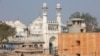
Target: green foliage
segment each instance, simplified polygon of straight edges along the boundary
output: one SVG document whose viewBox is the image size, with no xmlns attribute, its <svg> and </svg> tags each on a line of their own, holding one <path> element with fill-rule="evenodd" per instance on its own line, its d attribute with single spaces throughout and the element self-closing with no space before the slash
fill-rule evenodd
<svg viewBox="0 0 100 56">
<path fill-rule="evenodd" d="M 96 17 L 94 17 L 88 13 L 84 13 L 80 14 L 79 12 L 77 12 L 73 13 L 70 17 L 70 19 L 76 18 L 80 18 L 85 19 L 86 24 L 89 25 L 94 26 L 92 25 L 96 26 L 98 23 Z"/>
<path fill-rule="evenodd" d="M 8 40 L 9 35 L 10 36 L 14 36 L 15 34 L 15 28 L 13 28 L 10 26 L 4 23 L 1 23 L 0 26 L 0 42 L 2 42 L 2 40 L 6 39 L 7 42 Z"/>
<path fill-rule="evenodd" d="M 70 19 L 76 18 L 80 18 L 81 16 L 79 12 L 77 12 L 73 13 L 70 17 Z"/>
</svg>

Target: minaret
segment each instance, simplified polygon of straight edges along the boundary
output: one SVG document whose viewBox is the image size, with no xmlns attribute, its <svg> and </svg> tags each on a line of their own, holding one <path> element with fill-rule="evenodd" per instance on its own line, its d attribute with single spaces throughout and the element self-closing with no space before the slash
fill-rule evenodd
<svg viewBox="0 0 100 56">
<path fill-rule="evenodd" d="M 43 3 L 43 8 L 42 6 L 43 12 L 43 21 L 46 22 L 47 22 L 47 15 L 48 17 L 47 12 L 48 7 L 46 3 Z"/>
<path fill-rule="evenodd" d="M 57 15 L 57 21 L 59 24 L 59 29 L 58 27 L 59 30 L 59 34 L 61 31 L 61 11 L 62 7 L 61 9 L 61 4 L 58 3 L 56 7 L 57 13 L 56 11 Z"/>
<path fill-rule="evenodd" d="M 47 37 L 47 33 L 46 35 L 48 27 L 47 26 L 47 15 L 48 17 L 47 12 L 48 7 L 46 3 L 43 3 L 42 10 L 43 8 L 43 15 L 42 13 L 43 19 L 43 37 L 45 44 L 44 45 L 44 49 L 46 49 L 44 52 L 45 53 L 49 54 L 49 50 L 47 50 L 47 49 L 49 46 L 48 42 L 49 44 L 49 41 Z"/>
<path fill-rule="evenodd" d="M 46 26 L 47 23 L 47 15 L 48 17 L 47 12 L 48 7 L 46 3 L 43 3 L 42 10 L 43 8 L 43 30 L 44 28 L 43 32 L 46 33 L 47 29 L 46 31 L 47 25 Z"/>
</svg>

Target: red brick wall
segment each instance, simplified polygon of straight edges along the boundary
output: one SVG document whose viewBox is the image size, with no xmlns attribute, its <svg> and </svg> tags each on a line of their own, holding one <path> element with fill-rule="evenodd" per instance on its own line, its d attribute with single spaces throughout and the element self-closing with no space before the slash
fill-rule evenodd
<svg viewBox="0 0 100 56">
<path fill-rule="evenodd" d="M 61 33 L 60 35 L 59 33 L 58 42 L 58 54 L 61 55 L 67 55 L 72 56 L 70 55 L 75 56 L 77 55 L 75 54 L 80 54 L 82 56 L 87 56 L 85 55 L 90 56 L 92 56 L 99 55 L 100 51 L 100 43 L 99 45 L 100 37 L 99 39 L 100 33 Z M 78 42 L 80 42 L 80 46 L 79 43 Z"/>
<path fill-rule="evenodd" d="M 96 34 L 96 53 L 97 55 L 95 56 L 100 56 L 100 34 L 98 34 L 100 33 Z"/>
</svg>

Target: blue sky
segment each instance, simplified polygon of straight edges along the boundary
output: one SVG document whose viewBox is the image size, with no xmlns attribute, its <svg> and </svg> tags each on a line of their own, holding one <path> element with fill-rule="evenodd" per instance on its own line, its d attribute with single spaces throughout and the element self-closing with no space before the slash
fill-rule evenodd
<svg viewBox="0 0 100 56">
<path fill-rule="evenodd" d="M 48 19 L 51 20 L 55 20 L 56 18 L 56 5 L 57 3 L 61 3 L 62 9 L 62 21 L 64 21 L 64 22 L 68 20 L 71 14 L 78 11 L 79 12 L 81 13 L 84 12 L 86 13 L 87 12 L 94 16 L 98 19 L 98 23 L 100 20 L 100 0 L 0 0 L 0 20 L 17 20 L 17 19 L 19 15 L 19 21 L 20 19 L 23 23 L 28 24 L 39 16 L 43 15 L 42 14 L 42 9 L 41 9 L 43 2 L 46 2 L 48 5 Z"/>
</svg>

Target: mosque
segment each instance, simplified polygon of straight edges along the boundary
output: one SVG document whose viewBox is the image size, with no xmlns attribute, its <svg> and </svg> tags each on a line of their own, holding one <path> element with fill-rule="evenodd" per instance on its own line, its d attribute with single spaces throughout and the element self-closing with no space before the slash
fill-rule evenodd
<svg viewBox="0 0 100 56">
<path fill-rule="evenodd" d="M 43 53 L 52 54 L 58 49 L 58 35 L 59 33 L 63 33 L 67 32 L 65 33 L 71 32 L 69 33 L 75 32 L 73 33 L 82 32 L 86 32 L 86 25 L 83 19 L 77 18 L 69 20 L 65 25 L 61 20 L 62 20 L 61 14 L 62 16 L 61 11 L 62 9 L 61 4 L 58 3 L 56 6 L 56 12 L 57 10 L 56 15 L 56 20 L 52 21 L 48 21 L 48 11 L 47 13 L 48 7 L 46 3 L 43 3 L 42 10 L 43 14 L 42 12 L 42 16 L 40 16 L 33 21 L 27 26 L 20 21 L 21 20 L 11 21 L 4 21 L 5 23 L 11 26 L 16 28 L 16 34 L 14 38 L 10 37 L 9 38 L 10 42 L 9 40 L 9 44 L 6 44 L 6 48 L 9 49 L 13 50 L 15 47 L 19 45 L 19 46 L 26 42 L 31 42 L 31 44 L 34 43 L 33 45 L 34 47 L 38 46 L 36 47 L 42 46 L 43 48 Z"/>
</svg>

